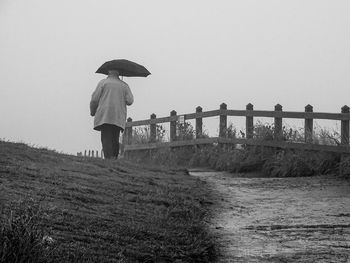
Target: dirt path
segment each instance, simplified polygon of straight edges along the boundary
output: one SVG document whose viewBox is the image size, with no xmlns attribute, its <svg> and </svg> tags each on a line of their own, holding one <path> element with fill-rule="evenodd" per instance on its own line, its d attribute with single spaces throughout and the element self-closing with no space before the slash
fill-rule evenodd
<svg viewBox="0 0 350 263">
<path fill-rule="evenodd" d="M 350 262 L 350 182 L 342 179 L 329 176 L 294 178 L 243 178 L 236 174 L 209 172 L 191 171 L 192 175 L 200 177 L 215 187 L 220 202 L 216 212 L 217 216 L 213 221 L 213 229 L 218 235 L 223 254 L 221 262 Z"/>
</svg>

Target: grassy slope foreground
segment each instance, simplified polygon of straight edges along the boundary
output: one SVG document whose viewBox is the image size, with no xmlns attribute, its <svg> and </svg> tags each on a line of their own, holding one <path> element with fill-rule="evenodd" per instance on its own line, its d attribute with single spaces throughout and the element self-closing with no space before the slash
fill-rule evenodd
<svg viewBox="0 0 350 263">
<path fill-rule="evenodd" d="M 0 141 L 0 207 L 2 226 L 17 217 L 17 223 L 21 221 L 21 214 L 24 210 L 19 210 L 18 202 L 41 206 L 39 224 L 53 241 L 50 245 L 50 255 L 40 259 L 45 262 L 205 262 L 214 262 L 214 254 L 213 238 L 208 233 L 204 220 L 208 217 L 207 206 L 210 193 L 205 183 L 187 175 L 182 171 L 169 170 L 158 168 L 141 167 L 125 161 L 107 161 L 99 159 L 86 159 L 57 153 L 44 149 L 32 148 L 24 144 L 12 143 Z M 10 240 L 0 239 L 0 259 L 9 248 L 3 245 Z M 18 235 L 24 234 L 20 230 Z"/>
</svg>

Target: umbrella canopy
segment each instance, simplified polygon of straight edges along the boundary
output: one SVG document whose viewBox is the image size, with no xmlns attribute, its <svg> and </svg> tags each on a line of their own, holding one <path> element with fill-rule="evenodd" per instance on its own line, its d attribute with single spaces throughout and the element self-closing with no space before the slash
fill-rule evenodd
<svg viewBox="0 0 350 263">
<path fill-rule="evenodd" d="M 141 65 L 131 61 L 124 59 L 115 59 L 117 60 L 113 60 L 105 62 L 101 67 L 100 66 L 96 72 L 97 73 L 99 73 L 108 75 L 108 71 L 111 70 L 118 70 L 120 75 L 122 76 L 131 77 L 146 77 L 151 74 L 145 67 Z"/>
</svg>

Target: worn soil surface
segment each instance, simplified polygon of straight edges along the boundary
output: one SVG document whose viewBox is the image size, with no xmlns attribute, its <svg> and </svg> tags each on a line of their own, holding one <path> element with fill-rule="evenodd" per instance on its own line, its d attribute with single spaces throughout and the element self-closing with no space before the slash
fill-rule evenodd
<svg viewBox="0 0 350 263">
<path fill-rule="evenodd" d="M 213 186 L 216 193 L 216 215 L 211 221 L 212 229 L 217 236 L 222 255 L 219 262 L 336 262 L 350 262 L 350 181 L 336 176 L 327 176 L 288 178 L 262 178 L 257 175 L 248 175 L 194 170 L 189 173 L 199 177 Z"/>
</svg>

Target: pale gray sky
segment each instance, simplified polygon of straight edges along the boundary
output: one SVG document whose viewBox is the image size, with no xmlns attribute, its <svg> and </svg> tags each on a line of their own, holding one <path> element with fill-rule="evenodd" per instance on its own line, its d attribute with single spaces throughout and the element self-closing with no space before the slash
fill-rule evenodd
<svg viewBox="0 0 350 263">
<path fill-rule="evenodd" d="M 205 110 L 214 110 L 224 101 L 230 109 L 244 109 L 248 102 L 254 103 L 255 109 L 268 110 L 278 103 L 282 104 L 285 110 L 302 111 L 307 104 L 312 104 L 315 111 L 328 112 L 339 112 L 342 105 L 349 104 L 350 86 L 350 2 L 346 0 L 279 0 L 175 1 L 153 0 L 144 1 L 94 0 L 0 0 L 0 98 L 0 138 L 25 142 L 74 154 L 85 149 L 100 149 L 100 135 L 91 129 L 93 120 L 89 115 L 89 103 L 91 94 L 103 75 L 93 73 L 104 61 L 119 58 L 126 58 L 142 64 L 153 74 L 146 78 L 125 78 L 135 95 L 135 104 L 129 108 L 129 116 L 136 120 L 148 118 L 153 111 L 159 117 L 167 116 L 173 108 L 180 114 L 193 112 L 198 104 Z"/>
</svg>

